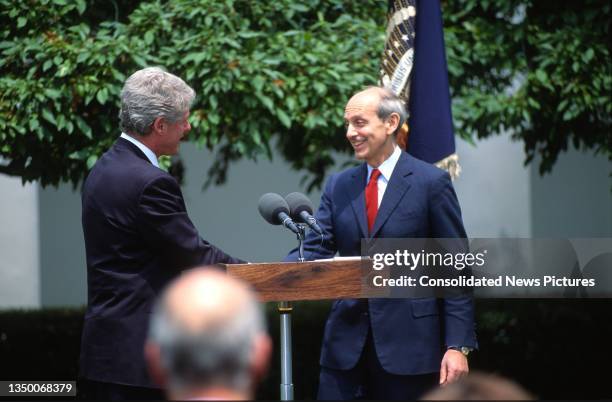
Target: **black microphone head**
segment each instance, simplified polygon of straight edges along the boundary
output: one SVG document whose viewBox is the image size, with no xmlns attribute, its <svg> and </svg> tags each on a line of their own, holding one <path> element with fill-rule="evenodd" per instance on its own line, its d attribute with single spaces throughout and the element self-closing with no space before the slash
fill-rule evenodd
<svg viewBox="0 0 612 402">
<path fill-rule="evenodd" d="M 309 198 L 303 194 L 298 192 L 294 192 L 287 195 L 285 199 L 289 207 L 290 215 L 293 220 L 301 222 L 303 220 L 300 215 L 301 212 L 304 211 L 311 215 L 313 214 L 313 206 Z"/>
<path fill-rule="evenodd" d="M 282 223 L 279 219 L 278 215 L 282 212 L 289 214 L 289 208 L 287 202 L 279 194 L 273 193 L 267 193 L 262 195 L 259 201 L 258 205 L 258 209 L 260 213 L 265 220 L 271 224 L 275 225 L 279 225 Z"/>
</svg>

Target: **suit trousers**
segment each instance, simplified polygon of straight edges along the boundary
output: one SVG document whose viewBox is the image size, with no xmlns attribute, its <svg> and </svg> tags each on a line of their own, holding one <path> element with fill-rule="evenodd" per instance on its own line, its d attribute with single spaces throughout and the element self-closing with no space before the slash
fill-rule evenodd
<svg viewBox="0 0 612 402">
<path fill-rule="evenodd" d="M 419 375 L 397 375 L 389 373 L 382 367 L 378 359 L 372 335 L 372 331 L 370 327 L 362 353 L 358 362 L 351 370 L 339 370 L 321 366 L 318 394 L 318 400 L 353 400 L 357 399 L 374 400 L 415 400 L 438 384 L 439 380 L 439 373 L 431 373 Z"/>
</svg>

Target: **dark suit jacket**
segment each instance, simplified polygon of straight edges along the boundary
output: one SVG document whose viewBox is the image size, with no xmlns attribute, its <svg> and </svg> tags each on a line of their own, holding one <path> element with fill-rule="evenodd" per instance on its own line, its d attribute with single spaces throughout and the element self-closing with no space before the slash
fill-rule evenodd
<svg viewBox="0 0 612 402">
<path fill-rule="evenodd" d="M 325 240 L 321 246 L 320 238 L 310 232 L 305 243 L 305 256 L 310 259 L 329 258 L 338 253 L 342 256 L 356 256 L 361 254 L 361 239 L 370 237 L 385 238 L 466 238 L 457 199 L 448 174 L 433 166 L 402 152 L 389 181 L 375 221 L 372 235 L 368 234 L 364 192 L 366 187 L 367 165 L 363 164 L 332 176 L 327 182 L 316 217 L 325 234 Z M 362 300 L 348 299 L 335 301 L 326 325 L 320 362 L 322 366 L 345 370 L 354 367 L 360 357 L 370 326 L 378 357 L 384 369 L 392 374 L 411 375 L 438 372 L 445 346 L 476 346 L 472 299 L 467 297 L 437 300 L 433 298 L 409 299 L 369 299 L 369 304 Z M 297 250 L 293 250 L 286 260 L 297 260 Z"/>
<path fill-rule="evenodd" d="M 135 145 L 120 137 L 96 164 L 85 181 L 82 194 L 82 222 L 87 256 L 88 302 L 81 344 L 80 375 L 91 380 L 147 387 L 153 386 L 146 371 L 143 353 L 149 318 L 155 299 L 165 285 L 183 269 L 203 264 L 240 262 L 202 239 L 187 214 L 180 187 L 173 177 L 153 165 Z"/>
</svg>

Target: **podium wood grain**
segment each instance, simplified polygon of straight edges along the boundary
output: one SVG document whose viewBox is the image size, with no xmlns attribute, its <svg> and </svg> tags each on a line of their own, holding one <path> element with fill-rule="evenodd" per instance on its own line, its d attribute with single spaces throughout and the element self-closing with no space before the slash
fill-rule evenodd
<svg viewBox="0 0 612 402">
<path fill-rule="evenodd" d="M 243 280 L 251 284 L 258 293 L 261 301 L 288 301 L 333 299 L 362 297 L 361 279 L 362 275 L 362 261 L 347 261 L 310 262 L 296 263 L 292 262 L 280 263 L 265 263 L 224 265 L 229 275 Z"/>
</svg>

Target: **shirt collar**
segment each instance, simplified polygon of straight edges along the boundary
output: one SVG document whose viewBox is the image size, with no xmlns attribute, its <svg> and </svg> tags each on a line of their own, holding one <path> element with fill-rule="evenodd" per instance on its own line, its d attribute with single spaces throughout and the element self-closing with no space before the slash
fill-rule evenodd
<svg viewBox="0 0 612 402">
<path fill-rule="evenodd" d="M 152 150 L 142 143 L 136 139 L 127 134 L 122 132 L 120 137 L 125 139 L 129 141 L 135 145 L 141 150 L 154 166 L 159 167 L 159 164 L 156 156 Z"/>
<path fill-rule="evenodd" d="M 381 174 L 387 182 L 389 181 L 393 172 L 394 168 L 398 161 L 401 155 L 401 151 L 400 146 L 394 145 L 394 150 L 390 157 L 385 160 L 377 169 L 381 172 Z M 367 167 L 368 171 L 367 180 L 368 182 L 371 174 L 371 173 L 374 168 L 368 164 Z"/>
</svg>

